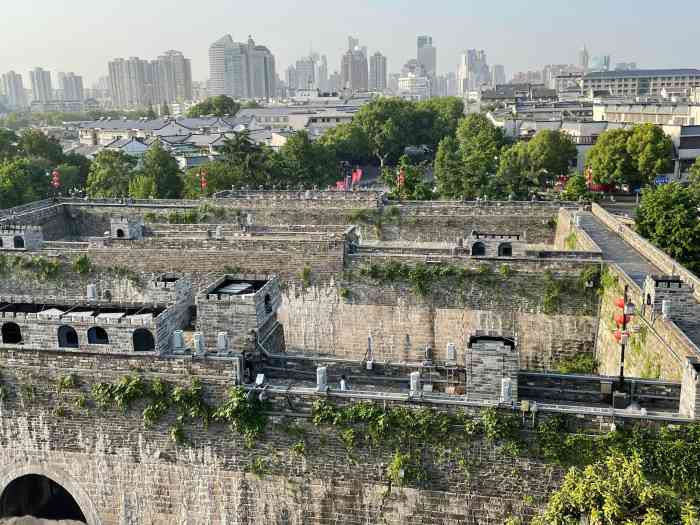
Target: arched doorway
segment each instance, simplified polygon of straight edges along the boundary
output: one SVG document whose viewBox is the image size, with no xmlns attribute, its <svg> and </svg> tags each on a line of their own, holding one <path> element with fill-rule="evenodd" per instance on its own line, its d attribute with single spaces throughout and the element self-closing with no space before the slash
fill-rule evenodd
<svg viewBox="0 0 700 525">
<path fill-rule="evenodd" d="M 36 518 L 54 520 L 72 520 L 87 523 L 84 513 L 74 498 L 65 488 L 46 476 L 35 474 L 27 474 L 15 479 L 6 486 L 0 497 L 0 518 L 6 518 L 26 516 L 31 516 Z"/>
<path fill-rule="evenodd" d="M 79 348 L 79 341 L 77 333 L 75 329 L 70 326 L 65 325 L 58 328 L 58 344 L 60 348 Z"/>
<path fill-rule="evenodd" d="M 13 240 L 13 244 L 15 249 L 22 249 L 26 246 L 25 245 L 24 239 L 20 236 L 15 236 Z"/>
<path fill-rule="evenodd" d="M 135 352 L 140 352 L 155 351 L 155 343 L 153 335 L 149 330 L 145 329 L 136 329 L 133 334 L 133 347 Z"/>
<path fill-rule="evenodd" d="M 1 331 L 1 335 L 2 343 L 9 344 L 20 344 L 22 341 L 22 337 L 21 330 L 18 324 L 11 322 L 7 322 L 2 325 Z"/>
<path fill-rule="evenodd" d="M 117 228 L 116 233 L 117 238 L 124 238 L 125 236 L 124 230 L 122 229 L 118 229 Z"/>
<path fill-rule="evenodd" d="M 485 256 L 485 246 L 483 243 L 479 242 L 475 242 L 472 246 L 471 253 L 472 256 Z"/>
<path fill-rule="evenodd" d="M 103 328 L 99 327 L 91 327 L 87 333 L 88 340 L 88 344 L 105 345 L 109 344 L 109 338 L 107 332 Z"/>
<path fill-rule="evenodd" d="M 512 245 L 509 243 L 501 243 L 498 248 L 498 253 L 499 257 L 512 257 Z"/>
</svg>

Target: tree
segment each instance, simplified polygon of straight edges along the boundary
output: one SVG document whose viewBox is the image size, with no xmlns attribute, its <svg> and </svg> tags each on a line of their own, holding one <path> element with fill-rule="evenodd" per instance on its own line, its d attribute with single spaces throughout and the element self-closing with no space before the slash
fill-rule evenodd
<svg viewBox="0 0 700 525">
<path fill-rule="evenodd" d="M 275 182 L 283 184 L 311 186 L 315 185 L 321 187 L 329 185 L 337 181 L 339 177 L 339 167 L 332 152 L 321 144 L 313 142 L 306 131 L 299 131 L 290 137 L 273 159 L 273 174 Z"/>
<path fill-rule="evenodd" d="M 489 194 L 496 198 L 506 198 L 518 200 L 526 200 L 533 188 L 537 188 L 539 182 L 532 158 L 530 144 L 525 142 L 520 142 L 503 151 L 501 155 L 498 170 L 490 185 Z"/>
<path fill-rule="evenodd" d="M 13 131 L 0 128 L 0 162 L 15 158 L 19 153 L 18 143 L 19 139 Z"/>
<path fill-rule="evenodd" d="M 146 118 L 150 120 L 154 120 L 158 117 L 157 116 L 153 108 L 152 104 L 149 103 L 147 110 L 146 117 Z"/>
<path fill-rule="evenodd" d="M 240 168 L 244 176 L 243 184 L 252 186 L 267 185 L 271 184 L 270 167 L 272 151 L 265 146 L 257 144 L 250 138 L 250 133 L 247 129 L 228 136 L 219 151 L 221 155 L 221 161 L 233 167 Z"/>
<path fill-rule="evenodd" d="M 73 189 L 81 189 L 85 187 L 86 179 L 83 175 L 80 168 L 72 164 L 63 163 L 55 168 L 60 174 L 60 183 L 61 185 L 59 191 L 66 192 Z"/>
<path fill-rule="evenodd" d="M 457 97 L 438 97 L 417 103 L 417 108 L 426 110 L 431 115 L 432 125 L 427 131 L 425 143 L 435 150 L 444 138 L 450 136 L 454 136 L 460 121 L 464 116 L 464 103 L 462 99 Z"/>
<path fill-rule="evenodd" d="M 501 149 L 505 142 L 501 129 L 495 127 L 488 118 L 480 114 L 470 114 L 460 122 L 457 131 L 457 138 L 465 167 L 465 175 L 462 186 L 462 198 L 474 198 L 483 195 L 490 183 L 490 178 L 496 173 Z"/>
<path fill-rule="evenodd" d="M 452 136 L 446 136 L 440 143 L 438 147 L 434 167 L 434 172 L 437 185 L 437 190 L 440 195 L 447 198 L 462 198 L 465 193 L 463 184 L 466 177 L 466 167 L 463 159 L 456 139 Z"/>
<path fill-rule="evenodd" d="M 152 180 L 155 185 L 154 197 L 172 199 L 180 197 L 182 189 L 182 181 L 179 167 L 177 162 L 168 151 L 163 148 L 159 140 L 156 140 L 146 152 L 144 156 L 140 174 Z"/>
<path fill-rule="evenodd" d="M 171 114 L 170 109 L 166 101 L 162 101 L 164 102 L 161 105 L 160 112 L 161 116 L 168 116 Z"/>
<path fill-rule="evenodd" d="M 22 154 L 27 157 L 44 159 L 54 165 L 61 163 L 64 159 L 62 147 L 56 139 L 47 136 L 39 130 L 32 129 L 28 129 L 22 132 L 19 142 L 19 148 Z"/>
<path fill-rule="evenodd" d="M 689 171 L 689 187 L 695 198 L 700 202 L 700 157 L 698 157 Z"/>
<path fill-rule="evenodd" d="M 377 158 L 382 169 L 387 162 L 394 163 L 403 155 L 406 146 L 420 144 L 415 128 L 414 104 L 397 98 L 379 98 L 365 105 L 356 113 L 353 119 L 353 124 L 359 126 L 367 136 L 369 148 L 373 156 Z"/>
<path fill-rule="evenodd" d="M 338 162 L 344 161 L 353 164 L 364 164 L 368 162 L 372 156 L 372 152 L 370 151 L 368 138 L 364 130 L 353 123 L 344 123 L 328 130 L 318 139 L 318 143 L 330 148 Z"/>
<path fill-rule="evenodd" d="M 633 127 L 627 142 L 627 150 L 632 159 L 638 178 L 630 178 L 627 182 L 636 185 L 650 184 L 657 175 L 671 172 L 673 168 L 673 145 L 671 140 L 664 132 L 662 128 L 653 124 L 641 124 Z"/>
<path fill-rule="evenodd" d="M 627 142 L 630 136 L 630 131 L 625 129 L 612 129 L 604 132 L 599 136 L 595 145 L 589 150 L 586 163 L 592 170 L 593 181 L 602 184 L 624 184 L 635 168 L 627 149 Z"/>
<path fill-rule="evenodd" d="M 48 180 L 45 181 L 45 187 L 42 192 L 37 186 L 35 179 L 35 175 L 26 159 L 19 159 L 0 164 L 0 209 L 8 208 L 16 206 L 46 197 L 48 189 Z"/>
<path fill-rule="evenodd" d="M 700 221 L 698 217 L 698 207 L 700 203 L 691 188 L 686 188 L 677 183 L 672 183 L 653 188 L 648 188 L 643 191 L 641 200 L 636 216 L 636 223 L 638 232 L 672 257 L 697 273 L 700 269 Z"/>
<path fill-rule="evenodd" d="M 399 164 L 396 169 L 390 168 L 385 168 L 382 174 L 382 178 L 384 182 L 390 189 L 389 198 L 401 200 L 430 200 L 432 197 L 432 188 L 426 181 L 427 166 L 423 163 L 417 164 L 412 163 L 409 157 L 405 155 L 399 160 Z"/>
<path fill-rule="evenodd" d="M 183 197 L 188 198 L 197 198 L 203 196 L 211 195 L 219 191 L 230 190 L 233 185 L 242 186 L 246 184 L 243 170 L 238 166 L 231 165 L 221 161 L 215 161 L 206 163 L 198 167 L 190 169 L 184 176 L 183 185 Z M 206 173 L 207 187 L 203 190 L 201 186 L 200 174 Z"/>
<path fill-rule="evenodd" d="M 553 179 L 554 177 L 567 174 L 571 166 L 577 160 L 577 148 L 569 135 L 559 130 L 539 130 L 528 144 L 529 165 L 532 171 L 538 174 L 540 186 L 544 187 L 547 180 Z"/>
<path fill-rule="evenodd" d="M 577 201 L 581 199 L 589 199 L 589 193 L 585 177 L 580 174 L 576 174 L 569 179 L 561 195 L 561 199 L 569 201 Z"/>
<path fill-rule="evenodd" d="M 187 114 L 188 117 L 192 118 L 207 115 L 212 115 L 218 117 L 229 116 L 233 116 L 240 110 L 240 105 L 232 99 L 224 95 L 218 95 L 220 96 L 211 97 L 202 102 L 191 107 Z"/>
<path fill-rule="evenodd" d="M 138 174 L 129 183 L 128 191 L 130 197 L 142 199 L 150 198 L 154 198 L 158 196 L 157 186 L 155 179 L 151 176 L 143 174 Z"/>
<path fill-rule="evenodd" d="M 87 182 L 87 191 L 89 196 L 106 198 L 121 197 L 127 195 L 129 190 L 129 184 L 133 175 L 132 171 L 136 163 L 134 159 L 120 151 L 104 150 L 97 154 L 91 166 Z"/>
</svg>

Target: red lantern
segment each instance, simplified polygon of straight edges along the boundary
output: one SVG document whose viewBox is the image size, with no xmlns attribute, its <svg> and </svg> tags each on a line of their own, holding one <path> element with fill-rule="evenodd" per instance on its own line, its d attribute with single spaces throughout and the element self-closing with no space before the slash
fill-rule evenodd
<svg viewBox="0 0 700 525">
<path fill-rule="evenodd" d="M 60 186 L 60 173 L 58 170 L 54 170 L 51 175 L 52 176 L 51 185 L 57 190 Z"/>
<path fill-rule="evenodd" d="M 615 305 L 618 307 L 622 309 L 624 309 L 625 305 L 625 301 L 624 298 L 618 298 L 617 300 L 616 298 Z"/>
<path fill-rule="evenodd" d="M 200 184 L 202 191 L 206 190 L 207 186 L 207 172 L 205 171 L 201 171 L 200 174 Z"/>
<path fill-rule="evenodd" d="M 397 184 L 400 188 L 401 187 L 405 184 L 405 173 L 404 169 L 401 169 L 397 180 Z"/>
<path fill-rule="evenodd" d="M 620 330 L 616 330 L 613 332 L 613 336 L 617 342 L 620 342 L 622 338 L 622 333 Z"/>
<path fill-rule="evenodd" d="M 615 315 L 614 320 L 618 326 L 629 323 L 632 317 L 628 315 L 624 315 L 620 314 L 621 315 Z"/>
</svg>

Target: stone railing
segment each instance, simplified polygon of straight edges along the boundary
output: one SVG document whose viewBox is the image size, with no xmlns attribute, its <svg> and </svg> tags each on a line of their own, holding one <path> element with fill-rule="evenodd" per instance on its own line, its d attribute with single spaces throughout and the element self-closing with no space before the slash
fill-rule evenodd
<svg viewBox="0 0 700 525">
<path fill-rule="evenodd" d="M 700 300 L 700 278 L 686 268 L 680 263 L 649 242 L 622 222 L 619 218 L 610 213 L 597 204 L 593 204 L 592 209 L 592 213 L 602 222 L 618 235 L 641 255 L 667 275 L 675 275 L 680 276 L 683 281 L 693 287 L 696 299 Z"/>
</svg>

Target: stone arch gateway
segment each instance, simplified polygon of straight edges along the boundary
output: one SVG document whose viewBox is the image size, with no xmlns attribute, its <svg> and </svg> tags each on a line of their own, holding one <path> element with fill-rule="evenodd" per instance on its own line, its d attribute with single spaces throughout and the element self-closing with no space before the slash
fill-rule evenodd
<svg viewBox="0 0 700 525">
<path fill-rule="evenodd" d="M 50 463 L 30 464 L 24 463 L 7 465 L 0 469 L 0 502 L 1 504 L 7 490 L 15 490 L 13 482 L 29 477 L 43 477 L 62 489 L 77 506 L 87 525 L 103 525 L 96 509 L 87 493 L 69 474 L 59 467 Z"/>
</svg>

